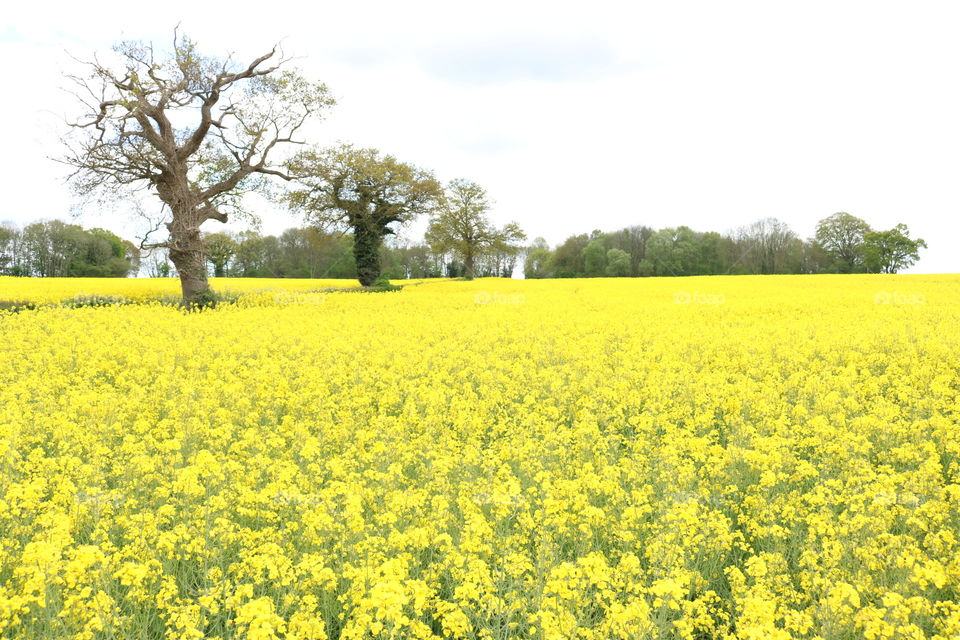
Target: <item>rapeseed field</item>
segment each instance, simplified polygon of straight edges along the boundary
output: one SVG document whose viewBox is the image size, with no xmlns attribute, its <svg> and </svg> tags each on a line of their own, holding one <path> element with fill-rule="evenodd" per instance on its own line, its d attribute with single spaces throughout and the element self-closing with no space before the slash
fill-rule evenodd
<svg viewBox="0 0 960 640">
<path fill-rule="evenodd" d="M 390 293 L 318 292 L 329 283 L 215 282 L 249 294 L 211 310 L 189 312 L 148 301 L 177 282 L 0 280 L 0 298 L 51 303 L 80 294 L 121 295 L 144 304 L 40 308 L 0 314 L 0 637 L 37 639 L 507 639 L 960 639 L 960 277 L 872 275 L 510 281 L 430 281 Z"/>
<path fill-rule="evenodd" d="M 77 304 L 110 302 L 125 303 L 138 303 L 160 300 L 175 302 L 180 298 L 181 290 L 179 278 L 109 278 L 21 278 L 0 276 L 0 304 L 27 303 L 34 305 L 48 305 L 68 302 Z M 210 278 L 212 286 L 219 294 L 232 295 L 272 292 L 276 294 L 286 294 L 290 300 L 298 294 L 329 288 L 357 287 L 356 282 L 330 279 Z"/>
</svg>

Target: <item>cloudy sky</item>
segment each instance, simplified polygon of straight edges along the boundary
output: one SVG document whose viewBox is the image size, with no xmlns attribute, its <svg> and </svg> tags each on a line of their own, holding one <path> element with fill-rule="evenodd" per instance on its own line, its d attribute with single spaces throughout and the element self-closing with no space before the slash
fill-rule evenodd
<svg viewBox="0 0 960 640">
<path fill-rule="evenodd" d="M 770 215 L 784 220 L 803 238 L 812 235 L 817 219 L 845 210 L 882 229 L 903 221 L 930 245 L 913 272 L 960 272 L 960 37 L 960 2 L 729 2 L 447 2 L 316 2 L 301 10 L 279 3 L 238 4 L 98 2 L 96 12 L 82 2 L 54 10 L 45 3 L 20 3 L 0 19 L 0 53 L 6 62 L 0 116 L 5 125 L 0 218 L 23 224 L 40 218 L 68 218 L 75 199 L 63 181 L 64 169 L 48 158 L 57 154 L 65 118 L 78 113 L 61 74 L 75 67 L 71 57 L 88 58 L 124 38 L 169 43 L 176 23 L 209 54 L 252 58 L 279 42 L 307 74 L 328 84 L 339 103 L 314 133 L 317 142 L 348 141 L 377 148 L 434 171 L 441 180 L 464 176 L 485 186 L 496 203 L 492 215 L 499 224 L 516 219 L 531 237 L 542 236 L 554 245 L 570 234 L 640 224 L 726 231 Z M 112 227 L 132 238 L 140 230 L 120 211 L 86 209 L 78 222 Z M 285 212 L 263 208 L 263 232 L 276 232 L 300 222 Z M 415 239 L 422 228 L 412 227 L 406 234 Z"/>
</svg>

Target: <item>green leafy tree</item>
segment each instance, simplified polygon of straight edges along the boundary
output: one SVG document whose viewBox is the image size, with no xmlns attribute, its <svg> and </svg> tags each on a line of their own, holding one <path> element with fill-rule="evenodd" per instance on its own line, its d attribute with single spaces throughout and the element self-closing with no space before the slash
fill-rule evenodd
<svg viewBox="0 0 960 640">
<path fill-rule="evenodd" d="M 896 273 L 901 269 L 911 266 L 919 259 L 919 249 L 928 247 L 923 239 L 910 239 L 907 225 L 899 224 L 892 229 L 885 231 L 871 231 L 864 234 L 863 241 L 863 253 L 865 266 L 869 272 L 878 273 Z"/>
<path fill-rule="evenodd" d="M 448 183 L 444 202 L 430 222 L 425 239 L 434 251 L 441 253 L 451 253 L 464 264 L 465 276 L 469 281 L 474 278 L 476 259 L 495 242 L 498 234 L 486 215 L 490 206 L 486 191 L 479 185 L 466 179 L 455 179 Z"/>
<path fill-rule="evenodd" d="M 631 226 L 612 233 L 606 234 L 610 248 L 616 248 L 626 252 L 630 258 L 630 275 L 635 276 L 639 275 L 639 264 L 645 259 L 647 242 L 654 231 L 651 227 L 641 226 Z"/>
<path fill-rule="evenodd" d="M 605 275 L 605 271 L 607 266 L 607 253 L 602 236 L 590 241 L 583 250 L 583 254 L 584 272 L 587 277 L 597 277 Z"/>
<path fill-rule="evenodd" d="M 526 250 L 526 256 L 524 262 L 524 277 L 528 279 L 537 279 L 550 277 L 549 266 L 552 261 L 552 253 L 549 248 L 549 246 L 544 238 L 538 236 Z"/>
<path fill-rule="evenodd" d="M 870 226 L 863 220 L 845 212 L 839 212 L 817 222 L 815 240 L 834 261 L 837 270 L 841 273 L 854 273 L 863 269 L 863 248 L 864 236 L 871 231 Z"/>
<path fill-rule="evenodd" d="M 204 246 L 206 259 L 214 268 L 214 277 L 225 277 L 227 274 L 227 268 L 230 262 L 236 254 L 238 249 L 238 244 L 231 236 L 225 233 L 211 233 L 204 236 Z"/>
<path fill-rule="evenodd" d="M 610 277 L 627 277 L 631 275 L 631 262 L 630 255 L 624 250 L 614 248 L 609 250 L 606 255 L 606 263 L 605 274 Z"/>
<path fill-rule="evenodd" d="M 20 254 L 19 247 L 21 233 L 19 229 L 11 223 L 0 223 L 0 275 L 16 275 L 17 262 Z"/>
<path fill-rule="evenodd" d="M 58 220 L 33 223 L 24 228 L 23 242 L 31 275 L 43 277 L 67 277 L 73 275 L 82 275 L 82 267 L 89 243 L 89 239 L 80 226 L 65 223 Z"/>
<path fill-rule="evenodd" d="M 85 230 L 78 225 L 65 223 L 57 220 L 29 224 L 23 231 L 11 236 L 7 243 L 11 251 L 9 272 L 13 275 L 29 275 L 41 277 L 125 277 L 136 264 L 128 254 L 130 244 L 111 232 L 103 229 Z"/>
<path fill-rule="evenodd" d="M 85 255 L 74 263 L 70 275 L 93 277 L 125 277 L 139 264 L 139 252 L 131 251 L 132 243 L 125 241 L 115 234 L 105 229 L 95 228 L 86 231 L 87 239 Z"/>
<path fill-rule="evenodd" d="M 554 277 L 563 278 L 570 278 L 581 277 L 585 274 L 584 255 L 584 250 L 591 240 L 586 233 L 569 237 L 552 252 L 552 257 L 548 269 Z"/>
<path fill-rule="evenodd" d="M 381 249 L 384 237 L 394 233 L 392 225 L 405 223 L 420 215 L 434 213 L 443 201 L 443 189 L 430 172 L 399 161 L 391 155 L 382 155 L 376 149 L 358 149 L 348 144 L 327 149 L 303 151 L 288 162 L 288 171 L 297 178 L 298 187 L 284 196 L 291 208 L 303 214 L 308 222 L 320 226 L 344 226 L 352 230 L 354 239 L 354 254 L 358 279 L 362 285 L 369 286 L 378 280 L 381 272 Z"/>
<path fill-rule="evenodd" d="M 695 275 L 698 271 L 701 257 L 697 234 L 690 227 L 682 226 L 675 228 L 667 228 L 659 230 L 652 235 L 647 245 L 646 257 L 652 266 L 654 275 L 661 276 L 678 276 Z"/>
<path fill-rule="evenodd" d="M 237 245 L 234 257 L 233 267 L 235 275 L 242 277 L 258 277 L 266 275 L 265 265 L 266 261 L 266 246 L 263 237 L 253 231 L 242 231 L 237 234 L 235 238 Z"/>
</svg>

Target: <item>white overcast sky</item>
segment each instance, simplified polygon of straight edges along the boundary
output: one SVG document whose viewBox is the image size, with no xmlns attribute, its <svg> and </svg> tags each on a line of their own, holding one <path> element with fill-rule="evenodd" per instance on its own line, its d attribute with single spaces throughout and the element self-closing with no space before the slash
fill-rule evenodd
<svg viewBox="0 0 960 640">
<path fill-rule="evenodd" d="M 930 246 L 913 272 L 960 272 L 960 42 L 960 2 L 810 2 L 522 2 L 310 2 L 295 7 L 281 3 L 187 3 L 16 3 L 0 17 L 0 54 L 6 62 L 0 111 L 6 149 L 0 155 L 0 219 L 23 224 L 41 218 L 69 218 L 74 198 L 63 182 L 64 169 L 47 158 L 58 153 L 64 118 L 77 113 L 61 74 L 74 67 L 70 55 L 85 59 L 124 38 L 169 43 L 176 23 L 208 54 L 253 58 L 279 41 L 302 69 L 331 88 L 339 103 L 316 131 L 316 142 L 348 141 L 379 149 L 434 171 L 441 180 L 464 176 L 485 186 L 496 203 L 492 215 L 499 224 L 514 219 L 531 235 L 556 244 L 571 234 L 641 224 L 725 231 L 771 215 L 787 222 L 801 237 L 811 236 L 817 219 L 845 210 L 882 229 L 903 221 Z M 111 227 L 131 238 L 140 230 L 120 212 L 87 210 L 78 222 Z M 265 210 L 262 231 L 274 233 L 301 221 L 285 212 Z"/>
</svg>

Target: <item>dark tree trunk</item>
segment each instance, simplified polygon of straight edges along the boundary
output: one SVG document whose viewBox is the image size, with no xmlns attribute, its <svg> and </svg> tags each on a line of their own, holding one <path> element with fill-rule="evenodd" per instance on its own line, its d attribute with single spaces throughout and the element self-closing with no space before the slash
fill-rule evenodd
<svg viewBox="0 0 960 640">
<path fill-rule="evenodd" d="M 185 223 L 182 217 L 174 214 L 174 220 L 170 226 L 170 235 L 169 258 L 176 268 L 181 282 L 183 304 L 188 307 L 206 304 L 210 302 L 211 292 L 207 277 L 206 262 L 204 254 L 203 245 L 198 225 Z"/>
<path fill-rule="evenodd" d="M 468 281 L 474 279 L 474 256 L 472 251 L 468 251 L 465 256 L 465 277 Z"/>
<path fill-rule="evenodd" d="M 381 272 L 380 255 L 380 250 L 382 242 L 382 235 L 374 225 L 362 219 L 354 225 L 354 254 L 358 280 L 362 286 L 371 286 L 378 280 Z"/>
</svg>

